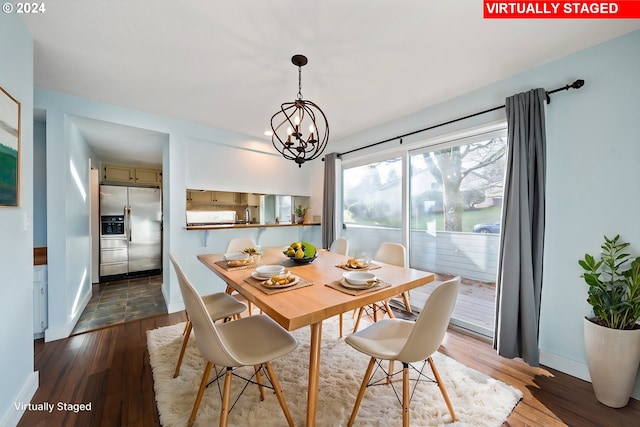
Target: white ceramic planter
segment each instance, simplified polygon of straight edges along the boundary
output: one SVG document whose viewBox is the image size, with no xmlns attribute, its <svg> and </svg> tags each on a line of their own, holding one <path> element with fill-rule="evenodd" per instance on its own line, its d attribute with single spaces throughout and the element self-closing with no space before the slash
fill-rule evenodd
<svg viewBox="0 0 640 427">
<path fill-rule="evenodd" d="M 640 329 L 632 330 L 620 330 L 608 328 L 598 325 L 585 318 L 584 323 L 584 338 L 587 361 L 592 384 L 596 397 L 601 403 L 614 408 L 626 407 L 633 389 L 640 362 Z"/>
</svg>

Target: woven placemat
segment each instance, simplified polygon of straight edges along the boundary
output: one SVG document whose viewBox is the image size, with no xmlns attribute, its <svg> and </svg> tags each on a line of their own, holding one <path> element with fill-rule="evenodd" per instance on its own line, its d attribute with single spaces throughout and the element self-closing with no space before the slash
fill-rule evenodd
<svg viewBox="0 0 640 427">
<path fill-rule="evenodd" d="M 330 287 L 339 291 L 353 296 L 357 296 L 363 294 L 380 290 L 391 286 L 391 284 L 382 281 L 375 285 L 370 288 L 362 289 L 353 289 L 347 288 L 342 285 L 340 280 L 328 283 L 324 285 Z"/>
<path fill-rule="evenodd" d="M 378 269 L 382 267 L 382 266 L 377 264 L 369 263 L 366 268 L 355 268 L 349 267 L 346 263 L 344 264 L 339 264 L 335 266 L 337 267 L 345 270 L 352 271 L 365 271 Z"/>
<path fill-rule="evenodd" d="M 269 295 L 285 292 L 313 285 L 314 283 L 300 277 L 299 282 L 292 286 L 283 288 L 272 288 L 266 287 L 262 285 L 263 280 L 259 280 L 250 276 L 246 278 L 245 277 L 244 281 L 260 290 L 266 294 Z"/>
<path fill-rule="evenodd" d="M 247 264 L 238 266 L 230 266 L 228 265 L 228 261 L 224 260 L 221 260 L 214 263 L 227 271 L 233 271 L 238 270 L 249 269 L 254 268 L 258 266 L 256 262 L 254 261 L 251 262 Z"/>
</svg>

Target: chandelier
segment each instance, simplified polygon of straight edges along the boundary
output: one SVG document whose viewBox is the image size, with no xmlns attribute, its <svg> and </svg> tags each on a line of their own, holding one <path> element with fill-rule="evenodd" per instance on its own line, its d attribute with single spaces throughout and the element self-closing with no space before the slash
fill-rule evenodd
<svg viewBox="0 0 640 427">
<path fill-rule="evenodd" d="M 285 159 L 294 160 L 300 168 L 304 162 L 312 160 L 320 156 L 326 147 L 329 136 L 329 126 L 324 112 L 312 101 L 304 100 L 301 91 L 301 67 L 307 64 L 308 60 L 304 55 L 297 54 L 292 57 L 291 61 L 298 69 L 299 90 L 295 101 L 282 103 L 280 109 L 271 117 L 272 143 L 276 150 L 282 154 Z"/>
</svg>

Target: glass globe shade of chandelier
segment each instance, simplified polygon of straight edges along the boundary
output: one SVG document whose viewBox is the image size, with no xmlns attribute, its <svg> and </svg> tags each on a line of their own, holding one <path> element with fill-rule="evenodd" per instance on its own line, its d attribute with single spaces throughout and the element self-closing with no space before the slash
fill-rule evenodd
<svg viewBox="0 0 640 427">
<path fill-rule="evenodd" d="M 294 101 L 282 103 L 280 109 L 271 117 L 272 141 L 273 146 L 286 159 L 295 161 L 300 168 L 304 162 L 315 159 L 321 155 L 326 147 L 329 137 L 329 125 L 325 115 L 318 105 L 311 101 L 303 99 L 301 91 L 301 67 L 307 64 L 307 58 L 303 55 L 294 55 L 290 61 L 298 67 L 299 87 L 297 97 Z"/>
</svg>

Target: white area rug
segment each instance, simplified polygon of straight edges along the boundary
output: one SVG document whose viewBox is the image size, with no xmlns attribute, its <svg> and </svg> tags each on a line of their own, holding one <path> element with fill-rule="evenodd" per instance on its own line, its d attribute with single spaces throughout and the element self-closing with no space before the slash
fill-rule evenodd
<svg viewBox="0 0 640 427">
<path fill-rule="evenodd" d="M 412 399 L 410 418 L 412 426 L 501 426 L 523 395 L 519 390 L 460 364 L 437 352 L 433 358 L 444 382 L 459 421 L 453 423 L 436 383 L 420 382 Z M 148 346 L 153 374 L 156 400 L 162 425 L 166 427 L 186 425 L 191 412 L 205 363 L 200 355 L 192 334 L 178 378 L 173 375 L 183 336 L 184 323 L 147 331 Z M 322 427 L 345 426 L 350 415 L 369 358 L 353 349 L 338 337 L 338 322 L 332 319 L 323 323 L 323 334 L 317 424 Z M 305 422 L 309 352 L 309 327 L 292 332 L 299 341 L 299 346 L 293 353 L 271 362 L 296 425 L 304 426 Z M 275 396 L 269 389 L 265 389 L 265 400 L 260 402 L 257 385 L 250 385 L 229 415 L 229 425 L 241 427 L 286 426 L 286 421 Z M 401 425 L 401 407 L 390 385 L 367 388 L 356 421 L 355 426 L 388 426 Z M 209 426 L 219 424 L 220 396 L 216 383 L 206 389 L 194 426 Z M 234 376 L 231 403 L 244 382 Z M 345 331 L 349 330 L 350 316 L 345 315 Z M 242 371 L 250 377 L 252 368 Z M 401 381 L 395 385 L 401 394 Z M 427 365 L 425 372 L 432 374 Z"/>
</svg>

